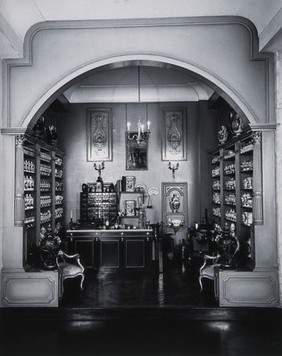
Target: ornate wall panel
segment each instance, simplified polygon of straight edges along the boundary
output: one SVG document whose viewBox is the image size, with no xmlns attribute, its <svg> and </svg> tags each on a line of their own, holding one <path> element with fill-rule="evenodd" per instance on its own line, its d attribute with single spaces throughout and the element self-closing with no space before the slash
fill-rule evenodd
<svg viewBox="0 0 282 356">
<path fill-rule="evenodd" d="M 47 272 L 13 273 L 6 273 L 2 278 L 2 304 L 8 306 L 23 306 L 58 307 L 58 273 L 54 271 Z"/>
<path fill-rule="evenodd" d="M 187 160 L 186 137 L 187 137 L 186 130 L 186 112 L 185 108 L 163 108 L 162 127 L 162 160 Z"/>
<path fill-rule="evenodd" d="M 104 108 L 98 109 L 88 109 L 87 112 L 87 161 L 112 161 L 112 110 L 109 108 Z"/>
<path fill-rule="evenodd" d="M 166 227 L 171 227 L 177 229 L 183 226 L 183 227 L 187 225 L 187 183 L 162 183 L 162 220 L 165 224 Z"/>
<path fill-rule="evenodd" d="M 255 271 L 251 272 L 227 271 L 219 271 L 219 300 L 220 306 L 229 306 L 240 307 L 244 306 L 253 307 L 273 307 L 279 305 L 278 288 L 278 284 L 277 273 L 274 271 Z"/>
</svg>

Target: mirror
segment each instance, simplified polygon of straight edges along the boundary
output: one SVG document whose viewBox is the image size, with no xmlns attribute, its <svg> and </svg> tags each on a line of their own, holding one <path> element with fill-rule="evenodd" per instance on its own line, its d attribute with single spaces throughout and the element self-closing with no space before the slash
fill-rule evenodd
<svg viewBox="0 0 282 356">
<path fill-rule="evenodd" d="M 148 140 L 137 142 L 136 139 L 129 139 L 127 134 L 125 139 L 126 145 L 126 170 L 148 170 Z"/>
</svg>

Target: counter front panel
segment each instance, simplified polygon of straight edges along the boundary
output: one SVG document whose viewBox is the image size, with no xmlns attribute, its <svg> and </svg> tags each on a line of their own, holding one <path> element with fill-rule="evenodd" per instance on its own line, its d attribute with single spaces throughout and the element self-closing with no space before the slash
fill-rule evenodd
<svg viewBox="0 0 282 356">
<path fill-rule="evenodd" d="M 150 229 L 138 229 L 134 230 L 67 230 L 67 234 L 68 248 L 70 253 L 79 253 L 82 263 L 85 268 L 96 268 L 127 270 L 132 269 L 151 270 L 153 257 L 152 254 L 154 241 L 153 236 L 153 231 Z"/>
</svg>

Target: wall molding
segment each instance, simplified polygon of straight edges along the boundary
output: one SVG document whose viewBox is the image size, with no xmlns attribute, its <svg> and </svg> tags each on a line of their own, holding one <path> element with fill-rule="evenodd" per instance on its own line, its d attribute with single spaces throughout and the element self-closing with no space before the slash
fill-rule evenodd
<svg viewBox="0 0 282 356">
<path fill-rule="evenodd" d="M 239 25 L 244 27 L 248 31 L 250 38 L 250 60 L 259 60 L 265 62 L 266 70 L 266 108 L 268 108 L 269 102 L 269 85 L 268 81 L 269 75 L 268 71 L 270 54 L 259 53 L 258 48 L 258 38 L 257 31 L 252 22 L 243 17 L 229 16 L 221 16 L 217 17 L 193 17 L 154 19 L 100 20 L 93 20 L 83 21 L 79 20 L 69 21 L 48 21 L 36 23 L 27 32 L 24 41 L 23 58 L 18 58 L 3 60 L 3 110 L 4 126 L 11 127 L 10 102 L 10 83 L 11 69 L 15 67 L 32 66 L 33 62 L 33 41 L 36 35 L 41 31 L 60 30 L 70 29 L 70 30 L 93 29 L 131 28 L 154 27 L 183 27 L 192 26 Z M 168 58 L 166 53 L 163 56 L 151 54 L 144 54 L 139 52 L 107 58 L 96 58 L 90 63 L 85 63 L 78 68 L 74 68 L 62 77 L 43 94 L 37 98 L 25 114 L 20 125 L 26 127 L 39 110 L 44 111 L 50 102 L 73 80 L 79 76 L 91 70 L 104 65 L 110 65 L 118 61 L 137 60 L 149 60 L 163 62 L 176 65 L 192 71 L 208 81 L 210 86 L 214 86 L 214 90 L 224 93 L 232 104 L 233 100 L 251 121 L 257 122 L 258 119 L 252 109 L 244 99 L 238 92 L 221 78 L 211 71 L 206 68 L 202 68 L 196 63 L 188 62 L 187 59 L 179 58 Z M 267 116 L 266 121 L 270 121 Z"/>
</svg>

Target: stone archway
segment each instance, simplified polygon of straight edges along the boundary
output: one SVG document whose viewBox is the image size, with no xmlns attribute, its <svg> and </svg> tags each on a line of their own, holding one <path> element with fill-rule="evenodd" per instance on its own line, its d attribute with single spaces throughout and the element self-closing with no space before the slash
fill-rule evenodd
<svg viewBox="0 0 282 356">
<path fill-rule="evenodd" d="M 30 123 L 38 117 L 56 97 L 77 79 L 102 66 L 112 66 L 118 63 L 150 62 L 177 66 L 193 72 L 204 80 L 229 102 L 237 111 L 246 116 L 250 123 L 255 126 L 262 126 L 266 130 L 273 131 L 273 118 L 271 110 L 271 64 L 268 56 L 259 56 L 254 48 L 257 40 L 256 34 L 250 23 L 241 19 L 222 18 L 213 23 L 208 19 L 202 19 L 194 23 L 191 19 L 169 20 L 164 23 L 157 21 L 140 21 L 136 24 L 131 21 L 127 23 L 89 22 L 48 23 L 38 24 L 30 30 L 26 37 L 24 58 L 5 61 L 3 69 L 4 75 L 3 87 L 4 95 L 4 119 L 2 133 L 11 134 L 2 139 L 4 152 L 10 152 L 12 159 L 4 158 L 3 167 L 7 175 L 2 181 L 1 188 L 7 201 L 14 201 L 15 153 L 15 135 L 24 132 Z M 14 206 L 11 204 L 4 213 L 1 232 L 3 239 L 3 267 L 7 270 L 3 275 L 4 296 L 9 294 L 9 286 L 18 293 L 18 285 L 12 285 L 20 277 L 10 274 L 21 268 L 22 228 L 14 226 Z M 263 273 L 254 280 L 250 277 L 251 282 L 257 282 L 262 275 L 265 281 L 270 280 L 268 290 L 272 292 L 276 287 L 274 272 L 274 264 L 271 260 L 276 242 L 276 234 L 273 232 L 273 236 L 266 242 L 263 238 L 258 241 L 268 253 L 263 255 L 260 262 Z M 264 159 L 268 158 L 266 151 L 273 153 L 273 132 L 266 132 L 264 139 L 265 148 Z M 261 228 L 261 236 L 266 235 L 269 228 L 274 231 L 275 216 Z M 268 207 L 273 201 L 273 194 L 266 190 Z M 273 172 L 273 166 L 269 159 L 270 169 L 265 166 L 265 172 Z M 48 292 L 48 276 L 46 276 L 45 291 Z M 226 50 L 226 44 L 230 44 L 229 50 Z"/>
<path fill-rule="evenodd" d="M 241 116 L 245 116 L 251 124 L 256 124 L 258 119 L 250 107 L 242 97 L 240 97 L 234 88 L 226 83 L 222 82 L 218 77 L 211 73 L 206 69 L 201 68 L 197 65 L 181 61 L 176 59 L 163 56 L 161 57 L 148 54 L 140 56 L 134 55 L 119 56 L 112 58 L 110 58 L 88 64 L 81 68 L 72 71 L 65 77 L 60 79 L 56 84 L 41 95 L 40 98 L 29 111 L 21 123 L 21 127 L 26 128 L 30 122 L 36 120 L 56 98 L 67 89 L 82 78 L 88 75 L 93 71 L 102 67 L 106 70 L 120 67 L 138 65 L 150 65 L 160 67 L 166 66 L 177 67 L 192 72 L 195 77 L 215 91 L 219 95 L 223 97 Z"/>
</svg>

